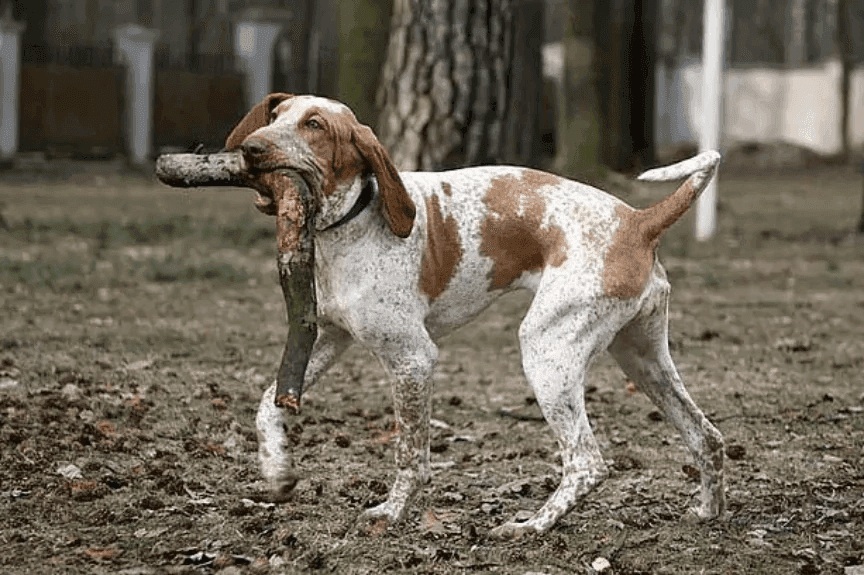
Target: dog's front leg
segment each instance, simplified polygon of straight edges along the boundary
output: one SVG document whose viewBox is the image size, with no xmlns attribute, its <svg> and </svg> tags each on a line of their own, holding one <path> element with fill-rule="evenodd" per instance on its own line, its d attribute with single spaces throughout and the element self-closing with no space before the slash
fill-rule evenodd
<svg viewBox="0 0 864 575">
<path fill-rule="evenodd" d="M 285 427 L 285 409 L 278 407 L 275 403 L 276 385 L 275 381 L 263 394 L 256 417 L 256 425 L 259 443 L 259 462 L 261 470 L 275 501 L 280 501 L 286 498 L 296 484 L 299 477 L 293 469 L 287 442 Z M 352 340 L 349 333 L 335 326 L 323 324 L 319 329 L 306 370 L 302 389 L 306 391 L 315 385 L 318 379 L 335 361 L 350 344 Z"/>
<path fill-rule="evenodd" d="M 437 348 L 423 329 L 421 336 L 399 339 L 399 344 L 388 338 L 389 344 L 374 351 L 393 377 L 394 414 L 398 433 L 396 443 L 397 476 L 385 502 L 364 512 L 360 518 L 377 522 L 383 520 L 389 524 L 402 520 L 412 499 L 421 485 L 429 482 L 431 478 L 429 458 L 429 426 L 431 406 L 432 378 L 437 361 Z"/>
<path fill-rule="evenodd" d="M 285 429 L 284 410 L 275 404 L 277 383 L 275 382 L 263 393 L 256 416 L 256 425 L 259 447 L 258 446 L 260 468 L 274 501 L 281 501 L 292 491 L 298 481 L 298 477 L 293 470 L 290 455 L 287 449 L 287 439 Z"/>
</svg>

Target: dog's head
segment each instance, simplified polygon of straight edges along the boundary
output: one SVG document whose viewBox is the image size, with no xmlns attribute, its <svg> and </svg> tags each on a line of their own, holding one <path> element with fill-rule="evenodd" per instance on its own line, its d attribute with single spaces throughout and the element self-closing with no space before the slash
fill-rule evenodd
<svg viewBox="0 0 864 575">
<path fill-rule="evenodd" d="M 316 96 L 294 96 L 279 93 L 268 96 L 248 113 L 227 138 L 226 149 L 241 151 L 249 171 L 249 175 L 260 195 L 257 207 L 266 214 L 278 215 L 280 199 L 291 186 L 288 175 L 299 176 L 311 192 L 314 214 L 305 214 L 313 219 L 315 229 L 323 230 L 344 216 L 353 206 L 361 192 L 363 178 L 372 175 L 377 178 L 385 219 L 393 233 L 404 238 L 411 233 L 415 212 L 415 206 L 406 191 L 400 177 L 387 152 L 369 127 L 359 123 L 349 108 L 339 102 Z"/>
</svg>

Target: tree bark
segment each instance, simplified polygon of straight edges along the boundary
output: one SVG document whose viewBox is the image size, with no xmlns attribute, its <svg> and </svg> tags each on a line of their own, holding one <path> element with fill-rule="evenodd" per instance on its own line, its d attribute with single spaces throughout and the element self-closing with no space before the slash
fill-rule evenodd
<svg viewBox="0 0 864 575">
<path fill-rule="evenodd" d="M 497 163 L 506 157 L 507 149 L 503 141 L 508 135 L 507 122 L 511 107 L 511 76 L 514 54 L 515 0 L 395 0 L 387 56 L 378 93 L 379 122 L 377 133 L 398 167 L 405 170 L 428 170 L 460 166 Z M 541 94 L 538 83 L 536 98 Z"/>
<path fill-rule="evenodd" d="M 789 0 L 787 16 L 786 63 L 787 68 L 796 68 L 802 66 L 806 61 L 806 8 L 807 0 Z"/>
<path fill-rule="evenodd" d="M 245 165 L 241 156 L 235 152 L 211 154 L 167 154 L 159 156 L 156 161 L 155 172 L 160 181 L 170 186 L 184 188 L 204 186 L 245 186 Z"/>
<path fill-rule="evenodd" d="M 295 174 L 262 174 L 250 175 L 247 165 L 238 152 L 207 154 L 166 154 L 156 159 L 156 175 L 164 183 L 173 187 L 226 186 L 251 187 L 267 197 L 255 205 L 266 213 L 276 216 L 279 277 L 285 301 L 288 324 L 288 337 L 277 375 L 276 404 L 299 414 L 305 372 L 317 334 L 317 308 L 314 284 L 313 202 L 308 188 L 303 180 Z"/>
<path fill-rule="evenodd" d="M 503 153 L 503 160 L 509 163 L 532 166 L 538 164 L 541 155 L 539 125 L 543 92 L 542 47 L 545 40 L 545 27 L 544 18 L 545 4 L 543 0 L 522 0 L 517 2 L 514 11 L 514 50 L 510 83 L 510 107 Z"/>
<path fill-rule="evenodd" d="M 597 2 L 594 18 L 597 87 L 599 99 L 600 120 L 603 127 L 601 134 L 600 159 L 606 165 L 618 171 L 638 171 L 654 162 L 655 71 L 657 62 L 656 24 L 659 13 L 658 0 L 615 0 L 611 2 Z"/>
</svg>

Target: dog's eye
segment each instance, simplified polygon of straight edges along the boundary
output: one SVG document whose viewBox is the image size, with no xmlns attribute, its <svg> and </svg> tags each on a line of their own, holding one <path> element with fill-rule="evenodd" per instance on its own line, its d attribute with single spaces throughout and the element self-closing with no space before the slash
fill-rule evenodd
<svg viewBox="0 0 864 575">
<path fill-rule="evenodd" d="M 278 115 L 275 111 L 271 111 L 269 117 L 269 122 L 272 123 L 277 119 Z"/>
<path fill-rule="evenodd" d="M 323 128 L 320 122 L 315 119 L 310 119 L 306 121 L 305 126 L 310 129 L 315 130 L 319 130 L 323 129 Z"/>
</svg>

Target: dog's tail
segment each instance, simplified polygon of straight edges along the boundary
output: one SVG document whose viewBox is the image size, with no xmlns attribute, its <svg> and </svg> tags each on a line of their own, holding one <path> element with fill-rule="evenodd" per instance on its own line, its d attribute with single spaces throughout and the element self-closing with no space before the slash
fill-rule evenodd
<svg viewBox="0 0 864 575">
<path fill-rule="evenodd" d="M 691 158 L 672 165 L 648 170 L 637 177 L 638 181 L 657 182 L 673 181 L 684 177 L 688 177 L 677 190 L 659 202 L 641 211 L 644 237 L 650 242 L 656 241 L 662 232 L 674 223 L 688 210 L 692 203 L 707 186 L 710 181 L 721 158 L 719 152 L 711 150 L 703 152 Z"/>
</svg>

